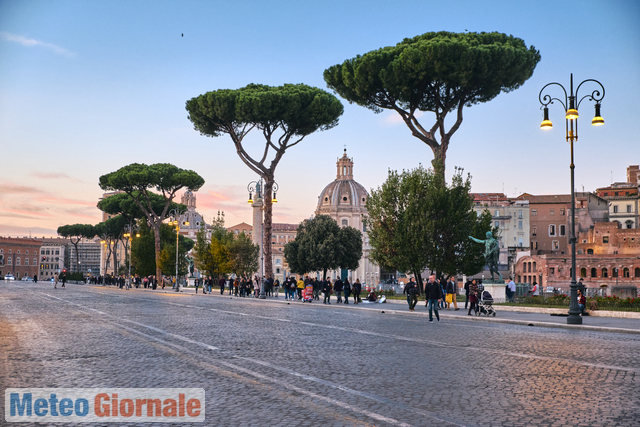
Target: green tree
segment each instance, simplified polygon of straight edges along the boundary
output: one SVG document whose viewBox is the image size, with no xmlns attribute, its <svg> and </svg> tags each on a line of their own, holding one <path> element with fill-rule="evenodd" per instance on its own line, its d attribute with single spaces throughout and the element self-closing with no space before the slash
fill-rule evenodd
<svg viewBox="0 0 640 427">
<path fill-rule="evenodd" d="M 217 137 L 225 133 L 230 136 L 242 161 L 265 181 L 265 187 L 262 195 L 264 200 L 264 238 L 263 245 L 266 262 L 266 276 L 272 276 L 271 249 L 272 223 L 272 195 L 276 167 L 287 149 L 296 145 L 311 133 L 329 129 L 337 125 L 338 119 L 343 112 L 343 106 L 337 98 L 323 90 L 302 84 L 287 84 L 277 87 L 255 84 L 251 84 L 243 88 L 235 90 L 226 89 L 209 92 L 189 100 L 186 105 L 190 120 L 194 125 L 195 130 L 206 136 Z M 243 145 L 245 136 L 255 128 L 262 132 L 265 139 L 265 147 L 255 156 L 251 156 Z"/>
<path fill-rule="evenodd" d="M 161 278 L 161 264 L 160 260 L 161 244 L 161 226 L 169 211 L 173 199 L 181 188 L 185 188 L 191 191 L 197 191 L 204 183 L 204 179 L 195 172 L 179 168 L 173 165 L 163 163 L 148 165 L 135 163 L 121 168 L 117 171 L 101 176 L 99 180 L 101 189 L 108 191 L 121 191 L 129 195 L 136 205 L 145 216 L 149 225 L 154 232 L 154 247 L 156 271 L 156 277 Z M 162 210 L 158 213 L 153 205 L 158 195 L 162 196 L 164 203 Z M 153 193 L 153 189 L 159 193 Z"/>
<path fill-rule="evenodd" d="M 491 228 L 491 216 L 485 212 L 479 218 L 473 210 L 473 200 L 469 193 L 471 184 L 469 175 L 463 180 L 461 169 L 457 169 L 450 186 L 444 183 L 442 174 L 421 167 L 401 173 L 390 171 L 388 178 L 379 189 L 373 191 L 366 202 L 368 213 L 366 223 L 369 228 L 369 240 L 372 247 L 371 258 L 380 265 L 388 269 L 413 273 L 421 290 L 423 285 L 421 274 L 427 267 L 438 274 L 451 274 L 464 273 L 471 276 L 481 270 L 484 264 L 483 250 L 468 239 L 469 231 L 483 234 Z"/>
<path fill-rule="evenodd" d="M 118 265 L 116 246 L 118 242 L 122 242 L 125 226 L 128 222 L 127 218 L 122 215 L 116 215 L 96 225 L 95 230 L 96 235 L 100 237 L 102 242 L 105 246 L 107 253 L 105 265 L 105 276 L 106 274 L 106 267 L 112 255 L 114 260 L 114 266 Z M 114 273 L 116 272 L 114 267 Z"/>
<path fill-rule="evenodd" d="M 155 253 L 155 232 L 149 226 L 145 220 L 141 220 L 138 225 L 140 236 L 132 240 L 131 256 L 132 268 L 135 267 L 135 273 L 143 276 L 156 275 L 158 264 L 162 274 L 173 276 L 175 274 L 176 258 L 176 235 L 175 228 L 167 224 L 161 224 L 160 237 L 162 247 L 160 261 L 156 260 Z M 188 262 L 186 259 L 186 253 L 194 247 L 194 241 L 184 236 L 179 235 L 179 249 L 178 258 L 179 274 L 186 274 L 188 267 Z M 161 280 L 161 275 L 156 277 Z"/>
<path fill-rule="evenodd" d="M 258 271 L 259 265 L 259 246 L 254 244 L 251 238 L 243 232 L 239 234 L 234 238 L 228 242 L 227 246 L 229 255 L 229 267 L 230 271 L 240 277 L 250 277 L 254 272 Z"/>
<path fill-rule="evenodd" d="M 213 220 L 211 240 L 207 241 L 205 231 L 204 224 L 197 234 L 195 245 L 192 253 L 195 266 L 202 272 L 214 279 L 222 275 L 225 275 L 232 271 L 231 266 L 232 264 L 228 246 L 230 241 L 233 240 L 233 235 L 224 228 L 224 218 L 219 216 L 217 220 Z"/>
<path fill-rule="evenodd" d="M 370 109 L 378 113 L 385 109 L 397 111 L 414 136 L 429 146 L 434 154 L 433 167 L 444 175 L 446 154 L 452 136 L 459 128 L 463 120 L 463 108 L 492 100 L 499 94 L 517 89 L 531 76 L 540 58 L 540 53 L 532 46 L 528 49 L 522 39 L 495 32 L 487 33 L 468 33 L 430 32 L 403 41 L 392 47 L 386 47 L 363 54 L 326 69 L 323 74 L 327 85 L 348 101 Z M 435 113 L 435 119 L 430 127 L 423 126 L 418 120 L 418 111 Z M 447 129 L 444 122 L 447 115 L 455 111 L 455 122 Z"/>
<path fill-rule="evenodd" d="M 74 224 L 70 225 L 59 226 L 57 230 L 58 235 L 69 239 L 72 244 L 74 245 L 76 258 L 76 272 L 80 272 L 80 266 L 78 246 L 79 243 L 83 238 L 90 239 L 96 236 L 96 231 L 93 225 L 89 224 Z"/>
<path fill-rule="evenodd" d="M 360 231 L 352 227 L 346 227 L 340 228 L 334 219 L 326 215 L 318 215 L 312 219 L 301 223 L 298 228 L 295 240 L 286 244 L 284 248 L 284 256 L 292 272 L 302 274 L 312 271 L 319 270 L 323 271 L 323 279 L 326 279 L 327 270 L 334 270 L 340 268 L 353 270 L 357 268 L 362 255 L 362 235 Z"/>
</svg>

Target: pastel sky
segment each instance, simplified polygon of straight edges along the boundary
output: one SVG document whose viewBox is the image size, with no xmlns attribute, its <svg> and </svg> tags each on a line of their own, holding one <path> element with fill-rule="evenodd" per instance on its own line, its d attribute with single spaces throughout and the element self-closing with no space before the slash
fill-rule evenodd
<svg viewBox="0 0 640 427">
<path fill-rule="evenodd" d="M 197 209 L 209 222 L 219 209 L 225 211 L 227 227 L 252 218 L 245 187 L 257 177 L 239 159 L 228 136 L 212 138 L 199 135 L 188 120 L 184 102 L 210 90 L 242 87 L 250 83 L 273 85 L 303 83 L 326 89 L 322 70 L 352 57 L 430 31 L 498 31 L 518 37 L 540 50 L 542 59 L 531 78 L 520 89 L 465 110 L 464 122 L 452 139 L 447 158 L 448 176 L 458 165 L 471 174 L 474 192 L 569 194 L 569 146 L 565 141 L 561 107 L 557 104 L 549 111 L 555 128 L 545 133 L 538 128 L 542 117 L 537 94 L 546 83 L 557 81 L 568 87 L 571 72 L 576 83 L 586 79 L 598 79 L 607 90 L 602 106 L 605 127 L 589 127 L 593 106 L 581 105 L 580 138 L 575 148 L 576 188 L 591 191 L 615 181 L 625 181 L 626 166 L 640 163 L 640 3 L 636 0 L 531 1 L 425 0 L 381 1 L 376 0 L 270 1 L 74 1 L 0 0 L 0 235 L 55 236 L 58 225 L 100 222 L 100 213 L 95 206 L 101 194 L 98 177 L 131 163 L 169 163 L 198 172 L 207 182 L 197 194 Z M 378 114 L 344 101 L 345 112 L 336 128 L 312 135 L 286 153 L 275 174 L 280 187 L 273 221 L 297 223 L 313 214 L 320 191 L 335 178 L 335 163 L 345 146 L 353 159 L 355 179 L 369 189 L 379 187 L 389 171 L 431 165 L 432 150 L 415 138 L 393 112 Z M 250 143 L 258 151 L 263 143 L 257 134 Z M 420 117 L 428 127 L 434 118 L 427 113 Z"/>
</svg>

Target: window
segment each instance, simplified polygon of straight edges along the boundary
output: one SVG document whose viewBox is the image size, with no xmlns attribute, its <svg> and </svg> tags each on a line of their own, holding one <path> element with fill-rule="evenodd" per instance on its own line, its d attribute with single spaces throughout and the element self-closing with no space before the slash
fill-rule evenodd
<svg viewBox="0 0 640 427">
<path fill-rule="evenodd" d="M 25 264 L 23 265 L 28 266 L 29 264 L 29 259 L 27 258 L 25 258 Z"/>
<path fill-rule="evenodd" d="M 520 238 L 518 240 L 518 247 L 523 247 L 523 240 L 524 239 Z"/>
<path fill-rule="evenodd" d="M 627 229 L 629 229 L 633 228 L 633 221 L 631 220 L 627 220 L 625 223 Z"/>
<path fill-rule="evenodd" d="M 532 236 L 537 236 L 537 226 L 533 226 L 532 229 Z"/>
<path fill-rule="evenodd" d="M 522 219 L 523 217 L 523 212 L 524 211 L 520 210 L 518 212 L 518 218 Z"/>
<path fill-rule="evenodd" d="M 618 213 L 618 207 L 619 206 L 615 205 L 613 207 L 613 213 Z"/>
<path fill-rule="evenodd" d="M 603 243 L 609 243 L 609 236 L 603 236 Z"/>
<path fill-rule="evenodd" d="M 597 276 L 597 272 L 596 268 L 591 268 L 591 276 L 592 278 L 596 278 Z"/>
<path fill-rule="evenodd" d="M 634 277 L 636 278 L 640 278 L 640 268 L 635 268 Z"/>
<path fill-rule="evenodd" d="M 551 224 L 549 226 L 549 236 L 556 236 L 556 230 L 555 225 Z"/>
<path fill-rule="evenodd" d="M 564 225 L 560 225 L 559 228 L 559 235 L 561 236 L 565 236 L 566 234 L 566 226 Z"/>
<path fill-rule="evenodd" d="M 500 216 L 499 210 L 495 210 L 494 213 L 495 211 L 494 216 L 498 217 L 496 216 Z"/>
<path fill-rule="evenodd" d="M 590 255 L 594 253 L 593 249 L 587 249 L 587 254 L 591 254 Z"/>
<path fill-rule="evenodd" d="M 537 209 L 531 209 L 531 216 L 537 216 Z"/>
<path fill-rule="evenodd" d="M 12 265 L 12 257 L 8 257 L 7 260 L 7 265 Z"/>
<path fill-rule="evenodd" d="M 348 226 L 348 221 L 347 219 L 343 219 L 342 221 L 342 225 L 343 227 Z"/>
<path fill-rule="evenodd" d="M 602 276 L 600 276 L 604 278 L 608 277 L 608 272 L 607 268 L 602 268 Z"/>
<path fill-rule="evenodd" d="M 537 271 L 537 264 L 534 260 L 533 265 L 533 270 L 534 272 Z"/>
<path fill-rule="evenodd" d="M 523 221 L 519 220 L 518 223 L 518 229 L 522 230 L 523 228 Z"/>
<path fill-rule="evenodd" d="M 560 209 L 560 215 L 563 216 L 565 215 L 565 209 Z"/>
<path fill-rule="evenodd" d="M 41 251 L 41 255 L 45 255 L 45 251 L 43 248 Z"/>
<path fill-rule="evenodd" d="M 549 274 L 552 275 L 555 273 L 555 269 L 554 267 L 550 267 L 549 270 Z"/>
<path fill-rule="evenodd" d="M 532 250 L 536 250 L 537 248 L 537 242 L 535 241 L 533 242 L 531 242 L 531 248 Z"/>
<path fill-rule="evenodd" d="M 16 266 L 20 266 L 21 264 L 21 259 L 22 258 L 18 257 L 16 259 Z"/>
<path fill-rule="evenodd" d="M 20 254 L 21 253 L 20 250 L 17 250 L 17 254 Z"/>
<path fill-rule="evenodd" d="M 626 205 L 626 211 L 627 213 L 631 213 L 632 211 L 632 205 Z"/>
<path fill-rule="evenodd" d="M 27 254 L 28 256 L 29 252 L 28 249 L 27 251 L 26 249 L 25 254 Z"/>
<path fill-rule="evenodd" d="M 280 259 L 276 259 L 276 264 L 279 265 L 281 264 L 281 260 Z"/>
<path fill-rule="evenodd" d="M 552 250 L 559 250 L 559 241 L 557 240 L 553 240 L 552 243 Z"/>
<path fill-rule="evenodd" d="M 500 227 L 500 223 L 499 221 L 495 221 L 494 226 L 496 227 L 494 228 L 498 228 Z"/>
<path fill-rule="evenodd" d="M 612 271 L 612 277 L 616 278 L 617 276 L 618 278 L 618 268 L 613 268 Z"/>
<path fill-rule="evenodd" d="M 554 216 L 555 214 L 555 209 L 553 208 L 552 207 L 549 211 L 550 216 Z"/>
<path fill-rule="evenodd" d="M 623 277 L 628 278 L 630 277 L 630 273 L 629 269 L 625 267 L 623 270 Z"/>
<path fill-rule="evenodd" d="M 580 277 L 582 278 L 586 278 L 586 268 L 581 268 L 580 271 Z"/>
</svg>

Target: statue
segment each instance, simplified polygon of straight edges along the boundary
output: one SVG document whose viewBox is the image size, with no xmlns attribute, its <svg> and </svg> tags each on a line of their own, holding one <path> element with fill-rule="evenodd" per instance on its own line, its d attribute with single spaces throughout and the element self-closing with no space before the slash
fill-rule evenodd
<svg viewBox="0 0 640 427">
<path fill-rule="evenodd" d="M 260 199 L 262 198 L 262 188 L 261 181 L 258 181 L 256 184 L 256 190 L 257 198 Z"/>
<path fill-rule="evenodd" d="M 189 259 L 189 265 L 190 277 L 194 277 L 194 261 L 191 259 Z"/>
<path fill-rule="evenodd" d="M 499 246 L 498 241 L 494 239 L 491 231 L 486 231 L 486 240 L 477 239 L 471 236 L 469 236 L 470 239 L 478 243 L 485 243 L 485 261 L 489 268 L 491 275 L 491 280 L 494 281 L 494 270 L 499 276 L 500 280 L 504 279 L 498 270 L 499 254 Z"/>
</svg>

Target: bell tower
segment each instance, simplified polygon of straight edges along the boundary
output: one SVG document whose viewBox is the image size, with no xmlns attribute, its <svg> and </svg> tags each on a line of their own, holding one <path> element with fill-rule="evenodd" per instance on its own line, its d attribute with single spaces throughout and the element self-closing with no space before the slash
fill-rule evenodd
<svg viewBox="0 0 640 427">
<path fill-rule="evenodd" d="M 337 160 L 337 180 L 353 180 L 353 160 L 348 157 L 346 151 L 346 147 L 344 150 L 343 156 Z"/>
</svg>

